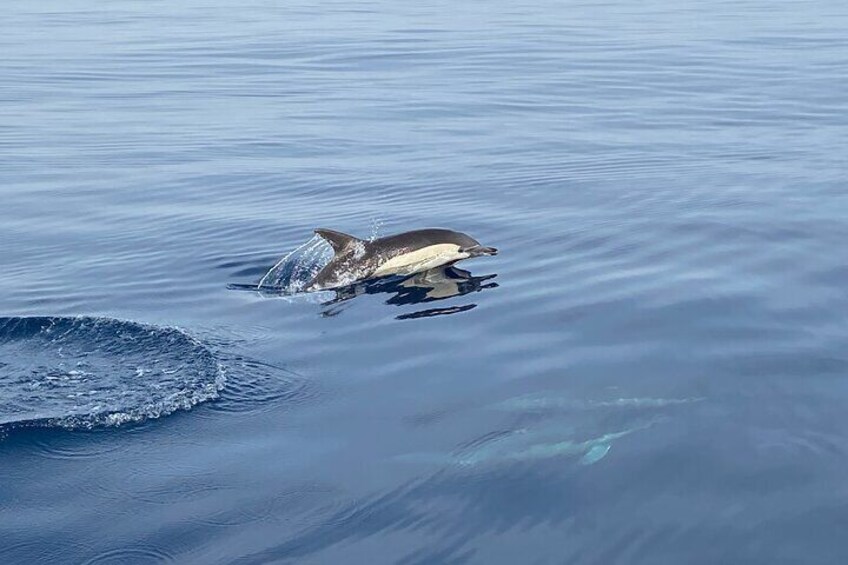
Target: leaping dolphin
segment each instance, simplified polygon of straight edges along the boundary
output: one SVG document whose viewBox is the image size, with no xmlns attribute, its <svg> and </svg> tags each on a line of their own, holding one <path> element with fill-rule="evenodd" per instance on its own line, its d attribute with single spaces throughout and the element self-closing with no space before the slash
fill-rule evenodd
<svg viewBox="0 0 848 565">
<path fill-rule="evenodd" d="M 328 242 L 333 249 L 334 255 L 330 262 L 320 271 L 306 287 L 306 291 L 336 288 L 369 278 L 393 275 L 409 275 L 438 267 L 451 265 L 464 259 L 486 255 L 497 255 L 497 249 L 484 246 L 466 234 L 446 229 L 423 229 L 406 232 L 369 241 L 329 229 L 316 229 L 315 233 Z"/>
</svg>

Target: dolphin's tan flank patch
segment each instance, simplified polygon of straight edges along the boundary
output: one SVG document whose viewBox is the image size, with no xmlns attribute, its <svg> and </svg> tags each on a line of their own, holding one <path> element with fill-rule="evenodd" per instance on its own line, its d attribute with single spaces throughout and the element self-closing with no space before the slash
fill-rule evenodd
<svg viewBox="0 0 848 565">
<path fill-rule="evenodd" d="M 453 244 L 437 244 L 399 255 L 385 262 L 374 272 L 374 276 L 384 276 L 394 274 L 404 275 L 426 270 L 468 257 L 468 253 L 459 253 L 460 246 Z"/>
</svg>

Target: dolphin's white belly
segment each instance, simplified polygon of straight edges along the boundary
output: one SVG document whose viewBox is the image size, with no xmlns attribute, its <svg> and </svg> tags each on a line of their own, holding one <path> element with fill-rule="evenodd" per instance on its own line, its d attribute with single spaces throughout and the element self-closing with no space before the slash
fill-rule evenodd
<svg viewBox="0 0 848 565">
<path fill-rule="evenodd" d="M 460 246 L 453 244 L 436 244 L 396 256 L 385 262 L 378 267 L 372 276 L 407 275 L 427 270 L 470 257 L 467 253 L 460 252 Z"/>
</svg>

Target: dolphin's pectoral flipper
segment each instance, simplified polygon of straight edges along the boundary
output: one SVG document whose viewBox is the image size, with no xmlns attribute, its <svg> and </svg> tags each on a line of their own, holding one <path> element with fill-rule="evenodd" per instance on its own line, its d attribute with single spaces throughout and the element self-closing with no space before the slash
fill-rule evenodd
<svg viewBox="0 0 848 565">
<path fill-rule="evenodd" d="M 336 253 L 343 250 L 353 243 L 362 241 L 355 237 L 344 233 L 328 229 L 315 229 L 314 232 L 328 242 Z"/>
</svg>

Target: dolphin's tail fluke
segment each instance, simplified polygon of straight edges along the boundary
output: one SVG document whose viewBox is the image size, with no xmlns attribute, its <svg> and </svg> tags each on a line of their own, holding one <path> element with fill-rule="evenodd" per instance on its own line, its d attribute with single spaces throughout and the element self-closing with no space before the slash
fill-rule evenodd
<svg viewBox="0 0 848 565">
<path fill-rule="evenodd" d="M 314 230 L 315 233 L 328 242 L 336 253 L 342 251 L 350 245 L 359 242 L 361 240 L 353 236 L 340 232 L 328 229 L 323 229 L 319 228 Z"/>
</svg>

